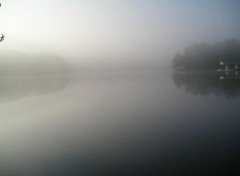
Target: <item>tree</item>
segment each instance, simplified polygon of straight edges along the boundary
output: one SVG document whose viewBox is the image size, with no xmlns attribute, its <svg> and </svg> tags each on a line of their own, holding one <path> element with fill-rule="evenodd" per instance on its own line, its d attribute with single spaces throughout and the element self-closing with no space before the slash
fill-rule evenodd
<svg viewBox="0 0 240 176">
<path fill-rule="evenodd" d="M 4 41 L 5 37 L 5 35 L 3 33 L 2 36 L 0 38 L 0 42 Z M 0 2 L 0 6 L 1 8 L 1 4 Z"/>
<path fill-rule="evenodd" d="M 232 40 L 227 40 L 224 42 L 218 42 L 213 45 L 210 45 L 205 43 L 195 44 L 185 49 L 185 51 L 181 54 L 182 53 L 177 53 L 174 58 L 172 64 L 173 68 L 192 69 L 199 69 L 203 70 L 210 69 L 215 69 L 219 68 L 219 65 L 220 61 L 224 62 L 228 61 L 232 62 L 230 61 L 236 62 L 234 61 L 240 62 L 240 41 L 231 39 Z"/>
</svg>

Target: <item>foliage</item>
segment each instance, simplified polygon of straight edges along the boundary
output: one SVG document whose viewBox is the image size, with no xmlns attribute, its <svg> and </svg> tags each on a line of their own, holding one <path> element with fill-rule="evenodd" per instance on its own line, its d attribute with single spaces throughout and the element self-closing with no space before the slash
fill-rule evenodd
<svg viewBox="0 0 240 176">
<path fill-rule="evenodd" d="M 66 63 L 64 59 L 58 56 L 51 55 L 47 54 L 32 54 L 30 55 L 18 52 L 12 51 L 1 51 L 0 54 L 0 76 L 7 75 L 37 75 L 52 74 L 56 74 L 69 72 L 70 66 Z"/>
<path fill-rule="evenodd" d="M 231 39 L 232 40 L 227 40 L 224 42 L 218 42 L 213 45 L 210 45 L 205 43 L 199 44 L 195 44 L 186 49 L 185 50 L 183 54 L 181 53 L 177 53 L 174 58 L 172 64 L 173 68 L 190 69 L 215 69 L 219 67 L 219 62 L 222 61 L 240 61 L 240 41 L 238 41 Z"/>
</svg>

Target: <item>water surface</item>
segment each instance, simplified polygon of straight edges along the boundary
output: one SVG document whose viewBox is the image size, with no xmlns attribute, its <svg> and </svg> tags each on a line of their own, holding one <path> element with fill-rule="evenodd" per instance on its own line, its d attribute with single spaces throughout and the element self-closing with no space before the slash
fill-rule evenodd
<svg viewBox="0 0 240 176">
<path fill-rule="evenodd" d="M 192 72 L 164 72 L 160 71 L 132 72 L 112 72 L 84 73 L 72 75 L 14 76 L 0 78 L 0 175 L 20 176 L 37 175 L 41 176 L 96 175 L 158 175 L 162 173 L 166 175 L 190 174 L 201 175 L 226 168 L 230 164 L 234 167 L 239 155 L 240 120 L 239 115 L 240 89 L 238 77 L 224 77 L 214 73 Z"/>
</svg>

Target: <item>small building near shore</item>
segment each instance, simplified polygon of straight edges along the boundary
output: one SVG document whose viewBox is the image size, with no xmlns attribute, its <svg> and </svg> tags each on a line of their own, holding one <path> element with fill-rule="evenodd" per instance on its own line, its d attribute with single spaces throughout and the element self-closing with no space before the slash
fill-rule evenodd
<svg viewBox="0 0 240 176">
<path fill-rule="evenodd" d="M 240 61 L 220 61 L 220 70 L 227 71 L 240 71 Z"/>
</svg>

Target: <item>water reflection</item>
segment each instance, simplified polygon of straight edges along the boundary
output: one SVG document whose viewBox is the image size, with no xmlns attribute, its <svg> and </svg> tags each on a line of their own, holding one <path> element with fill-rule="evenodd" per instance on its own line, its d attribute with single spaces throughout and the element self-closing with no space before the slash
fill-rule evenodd
<svg viewBox="0 0 240 176">
<path fill-rule="evenodd" d="M 76 84 L 83 83 L 90 83 L 88 84 L 95 83 L 104 83 L 133 82 L 139 80 L 151 80 L 153 76 L 152 74 L 147 74 L 144 72 L 138 72 L 116 71 L 94 71 L 90 72 L 87 71 L 79 73 L 55 74 L 33 75 L 24 75 L 18 76 L 14 75 L 10 76 L 4 76 L 0 77 L 0 103 L 13 100 L 17 100 L 28 96 L 35 95 L 45 95 L 55 93 L 63 90 Z"/>
<path fill-rule="evenodd" d="M 17 100 L 27 96 L 34 95 L 41 95 L 53 93 L 63 90 L 70 85 L 74 83 L 74 81 L 72 77 L 72 75 L 68 74 L 64 75 L 56 75 L 34 76 L 15 76 L 1 77 L 0 80 L 0 102 L 2 102 L 12 100 Z"/>
<path fill-rule="evenodd" d="M 212 97 L 206 98 L 189 96 L 175 87 L 171 79 L 171 72 L 163 73 L 113 72 L 93 72 L 84 73 L 80 74 L 36 77 L 14 77 L 2 78 L 1 89 L 1 99 L 11 100 L 22 99 L 12 103 L 1 104 L 0 114 L 1 118 L 0 129 L 0 175 L 19 176 L 45 175 L 43 176 L 95 175 L 196 175 L 196 171 L 202 171 L 200 175 L 206 175 L 204 168 L 211 168 L 214 172 L 220 167 L 225 166 L 226 161 L 230 163 L 239 152 L 239 145 L 235 143 L 239 137 L 239 110 L 238 99 L 229 99 Z M 214 74 L 200 73 L 176 73 L 177 78 L 184 79 L 177 82 L 182 87 L 188 80 L 199 82 L 207 82 L 213 86 L 219 82 L 223 83 L 229 79 L 222 80 Z M 33 94 L 40 96 L 26 97 Z M 214 85 L 211 81 L 217 81 Z M 228 107 L 227 111 L 224 107 Z"/>
<path fill-rule="evenodd" d="M 216 96 L 235 97 L 239 95 L 240 93 L 240 73 L 238 72 L 229 72 L 203 71 L 174 71 L 172 77 L 173 80 L 175 84 L 178 88 L 183 87 L 185 88 L 186 92 L 190 93 L 194 95 L 199 95 L 206 96 L 210 94 L 214 94 Z"/>
</svg>

